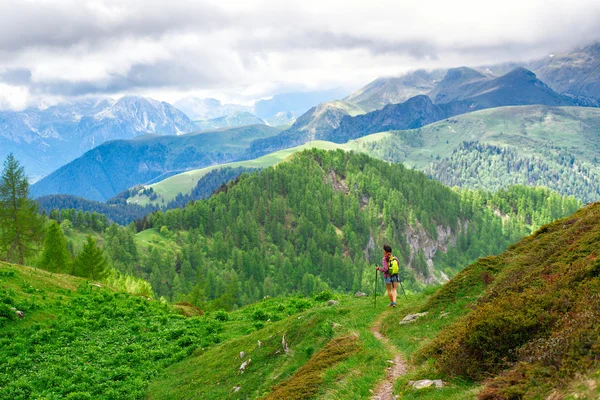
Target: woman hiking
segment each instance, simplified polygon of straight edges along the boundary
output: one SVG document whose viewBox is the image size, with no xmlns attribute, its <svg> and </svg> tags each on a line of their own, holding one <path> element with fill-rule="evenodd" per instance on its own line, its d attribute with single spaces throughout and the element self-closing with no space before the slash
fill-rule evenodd
<svg viewBox="0 0 600 400">
<path fill-rule="evenodd" d="M 384 256 L 382 260 L 382 267 L 375 267 L 380 271 L 384 272 L 384 280 L 386 285 L 388 296 L 390 300 L 390 304 L 387 306 L 396 307 L 397 289 L 399 282 L 399 261 L 392 253 L 392 248 L 387 244 L 383 246 Z"/>
</svg>

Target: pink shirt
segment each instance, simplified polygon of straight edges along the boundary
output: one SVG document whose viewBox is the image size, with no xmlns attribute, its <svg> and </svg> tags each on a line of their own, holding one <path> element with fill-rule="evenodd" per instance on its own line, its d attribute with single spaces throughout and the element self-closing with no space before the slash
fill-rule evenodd
<svg viewBox="0 0 600 400">
<path fill-rule="evenodd" d="M 378 269 L 383 272 L 384 272 L 384 276 L 385 278 L 389 278 L 392 276 L 388 273 L 389 269 L 388 262 L 385 256 L 384 256 L 382 260 L 382 267 Z"/>
</svg>

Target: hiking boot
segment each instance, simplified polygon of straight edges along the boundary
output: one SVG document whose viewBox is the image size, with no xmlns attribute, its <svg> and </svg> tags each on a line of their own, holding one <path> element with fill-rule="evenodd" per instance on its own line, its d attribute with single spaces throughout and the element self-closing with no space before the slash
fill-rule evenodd
<svg viewBox="0 0 600 400">
<path fill-rule="evenodd" d="M 390 304 L 391 307 L 396 307 L 396 302 L 393 302 L 391 303 Z"/>
</svg>

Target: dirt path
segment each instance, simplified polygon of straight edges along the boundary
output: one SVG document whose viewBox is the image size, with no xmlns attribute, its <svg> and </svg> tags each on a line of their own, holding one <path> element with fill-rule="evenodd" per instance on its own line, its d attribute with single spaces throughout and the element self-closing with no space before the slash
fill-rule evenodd
<svg viewBox="0 0 600 400">
<path fill-rule="evenodd" d="M 399 376 L 404 375 L 407 371 L 407 365 L 402 355 L 396 347 L 391 343 L 389 339 L 380 332 L 383 313 L 371 329 L 371 331 L 376 339 L 380 340 L 390 351 L 394 355 L 393 362 L 387 369 L 385 381 L 384 380 L 378 384 L 371 399 L 372 400 L 392 400 L 395 398 L 392 393 L 394 383 Z"/>
</svg>

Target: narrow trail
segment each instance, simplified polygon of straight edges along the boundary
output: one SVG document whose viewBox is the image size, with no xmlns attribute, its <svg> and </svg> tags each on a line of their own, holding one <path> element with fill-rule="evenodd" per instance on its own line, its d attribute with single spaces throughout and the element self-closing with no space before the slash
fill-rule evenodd
<svg viewBox="0 0 600 400">
<path fill-rule="evenodd" d="M 370 329 L 376 339 L 382 342 L 389 350 L 394 355 L 393 362 L 387 369 L 386 374 L 386 378 L 378 384 L 371 399 L 372 400 L 392 400 L 397 398 L 393 396 L 393 386 L 397 378 L 402 375 L 406 374 L 407 370 L 407 365 L 400 351 L 391 343 L 389 339 L 380 332 L 382 320 L 385 314 L 384 312 L 377 320 L 374 326 Z"/>
</svg>

